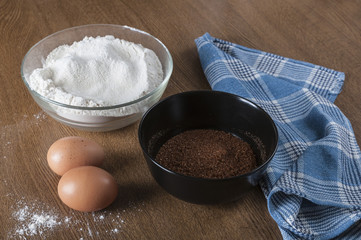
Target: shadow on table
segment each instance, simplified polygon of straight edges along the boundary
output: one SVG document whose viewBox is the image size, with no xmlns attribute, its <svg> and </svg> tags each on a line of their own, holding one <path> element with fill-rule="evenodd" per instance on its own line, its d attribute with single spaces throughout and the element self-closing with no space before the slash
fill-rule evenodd
<svg viewBox="0 0 361 240">
<path fill-rule="evenodd" d="M 125 209 L 130 207 L 134 207 L 142 205 L 146 202 L 148 202 L 156 195 L 159 190 L 159 189 L 155 184 L 147 183 L 126 183 L 128 184 L 123 184 L 119 185 L 118 190 L 118 195 L 114 202 L 110 205 L 108 209 L 110 210 L 121 209 Z"/>
</svg>

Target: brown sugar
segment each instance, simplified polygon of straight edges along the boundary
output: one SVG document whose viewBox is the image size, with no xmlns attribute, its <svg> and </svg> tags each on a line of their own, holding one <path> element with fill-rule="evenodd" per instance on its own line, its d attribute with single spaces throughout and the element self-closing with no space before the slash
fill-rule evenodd
<svg viewBox="0 0 361 240">
<path fill-rule="evenodd" d="M 256 168 L 256 158 L 249 144 L 234 135 L 219 130 L 205 129 L 197 129 L 183 132 L 173 137 L 163 144 L 156 156 L 156 161 L 163 166 L 173 171 L 184 175 L 203 178 L 214 178 L 219 179 L 231 177 L 246 173 Z"/>
</svg>

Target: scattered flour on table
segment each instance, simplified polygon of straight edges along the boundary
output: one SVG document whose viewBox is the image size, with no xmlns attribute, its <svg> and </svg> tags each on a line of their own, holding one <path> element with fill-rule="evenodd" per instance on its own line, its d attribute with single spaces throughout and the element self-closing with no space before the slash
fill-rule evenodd
<svg viewBox="0 0 361 240">
<path fill-rule="evenodd" d="M 78 106 L 89 107 L 109 106 L 124 103 L 135 100 L 156 88 L 163 81 L 163 75 L 162 66 L 157 56 L 152 50 L 145 48 L 141 45 L 116 38 L 109 35 L 102 37 L 86 37 L 82 40 L 71 45 L 63 45 L 58 47 L 51 52 L 43 63 L 43 67 L 34 70 L 28 79 L 29 87 L 45 97 L 61 103 Z"/>
<path fill-rule="evenodd" d="M 41 236 L 46 232 L 53 229 L 62 223 L 58 216 L 50 209 L 45 206 L 43 206 L 40 202 L 36 201 L 29 203 L 24 199 L 26 198 L 22 198 L 15 203 L 17 204 L 13 206 L 13 212 L 12 216 L 16 223 L 15 229 L 7 235 L 9 238 L 13 237 L 17 237 L 21 239 L 25 239 L 29 236 Z"/>
<path fill-rule="evenodd" d="M 46 121 L 48 117 L 43 110 L 37 113 L 30 116 L 26 114 L 18 115 L 14 115 L 14 119 L 17 121 L 10 124 L 3 124 L 0 120 L 0 142 L 4 144 L 0 144 L 0 159 L 6 160 L 10 160 L 16 155 L 14 155 L 18 148 L 18 141 L 14 141 L 17 137 L 14 138 L 14 136 L 22 136 L 24 132 L 29 131 L 27 130 L 35 125 L 39 125 Z"/>
<path fill-rule="evenodd" d="M 37 114 L 33 114 L 34 119 L 38 120 L 39 121 L 43 120 L 47 118 L 47 115 L 42 111 L 38 112 Z M 26 114 L 25 116 L 27 116 Z"/>
<path fill-rule="evenodd" d="M 39 210 L 34 212 L 34 206 L 28 206 L 26 205 L 13 213 L 13 217 L 19 221 L 19 226 L 16 228 L 15 233 L 20 236 L 30 236 L 39 235 L 43 234 L 43 232 L 53 228 L 57 225 L 61 224 L 57 216 L 52 213 L 48 211 Z"/>
<path fill-rule="evenodd" d="M 127 222 L 122 218 L 126 211 L 124 208 L 122 211 L 109 211 L 105 210 L 91 213 L 84 213 L 84 218 L 79 219 L 73 211 L 72 211 L 66 216 L 56 209 L 51 207 L 40 201 L 36 200 L 30 201 L 23 197 L 17 200 L 10 209 L 13 211 L 11 216 L 16 223 L 13 229 L 8 233 L 7 237 L 10 239 L 26 239 L 29 237 L 37 237 L 45 238 L 54 236 L 56 231 L 60 231 L 66 228 L 72 228 L 79 232 L 83 239 L 87 239 L 95 237 L 104 237 L 104 234 L 110 237 L 121 233 L 123 227 Z M 113 228 L 100 232 L 92 228 L 93 225 L 100 226 L 104 223 L 104 228 L 108 229 L 110 225 L 114 226 Z M 133 212 L 137 207 L 131 202 L 129 202 L 127 208 L 129 211 Z M 13 194 L 9 193 L 5 197 L 14 198 Z"/>
</svg>

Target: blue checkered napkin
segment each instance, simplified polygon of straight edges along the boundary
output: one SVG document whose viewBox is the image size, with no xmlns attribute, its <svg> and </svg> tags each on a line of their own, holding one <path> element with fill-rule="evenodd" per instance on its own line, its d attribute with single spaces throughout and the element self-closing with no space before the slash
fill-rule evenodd
<svg viewBox="0 0 361 240">
<path fill-rule="evenodd" d="M 270 214 L 278 224 L 284 239 L 329 239 L 335 237 L 346 239 L 361 238 L 361 164 L 361 154 L 349 121 L 333 103 L 335 99 L 340 92 L 344 81 L 344 74 L 327 68 L 303 62 L 248 48 L 215 38 L 206 34 L 196 40 L 200 59 L 204 72 L 213 90 L 229 92 L 247 98 L 256 103 L 269 113 L 276 124 L 279 132 L 279 142 L 278 149 L 260 184 L 266 197 Z"/>
</svg>

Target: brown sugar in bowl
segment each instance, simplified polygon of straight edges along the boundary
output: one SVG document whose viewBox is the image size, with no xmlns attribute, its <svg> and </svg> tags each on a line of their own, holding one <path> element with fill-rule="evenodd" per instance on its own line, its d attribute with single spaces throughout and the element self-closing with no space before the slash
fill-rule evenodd
<svg viewBox="0 0 361 240">
<path fill-rule="evenodd" d="M 256 186 L 263 175 L 277 148 L 278 136 L 277 129 L 273 121 L 267 113 L 257 105 L 246 99 L 232 94 L 215 91 L 191 91 L 173 95 L 152 106 L 143 116 L 139 125 L 138 136 L 141 147 L 149 169 L 153 177 L 160 186 L 173 196 L 188 202 L 200 204 L 211 204 L 234 201 L 241 198 L 247 191 Z M 256 163 L 254 168 L 247 172 L 232 176 L 216 177 L 198 176 L 174 171 L 156 158 L 162 147 L 166 142 L 174 137 L 190 130 L 202 130 L 221 131 L 232 135 L 248 143 L 254 153 Z M 175 161 L 173 158 L 167 161 Z"/>
<path fill-rule="evenodd" d="M 196 129 L 183 132 L 173 137 L 163 144 L 156 156 L 155 161 L 166 168 L 181 174 L 194 177 L 214 179 L 220 179 L 232 177 L 247 173 L 256 168 L 257 164 L 256 157 L 250 145 L 245 141 L 231 134 L 223 131 L 211 129 Z"/>
</svg>

